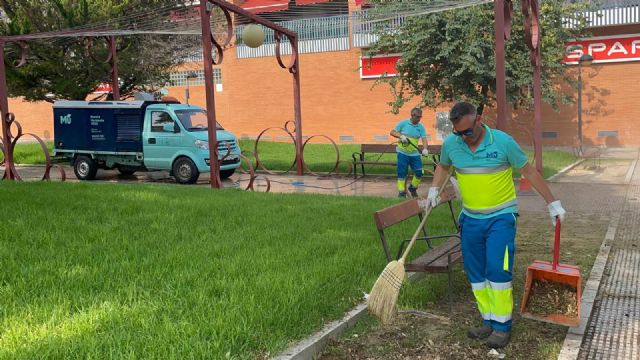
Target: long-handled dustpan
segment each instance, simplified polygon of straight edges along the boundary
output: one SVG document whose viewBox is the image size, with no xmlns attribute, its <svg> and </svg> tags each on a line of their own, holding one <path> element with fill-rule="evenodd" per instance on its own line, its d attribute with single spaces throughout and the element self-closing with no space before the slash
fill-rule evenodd
<svg viewBox="0 0 640 360">
<path fill-rule="evenodd" d="M 528 267 L 526 276 L 525 289 L 521 305 L 521 315 L 526 318 L 567 326 L 578 326 L 580 321 L 581 285 L 581 276 L 579 267 L 571 265 L 559 264 L 560 231 L 561 227 L 559 217 L 556 221 L 553 260 L 550 264 L 550 262 L 536 260 Z M 532 312 L 529 306 L 532 294 L 532 287 L 535 282 L 564 285 L 576 293 L 576 311 L 572 311 L 571 314 L 563 313 L 553 313 L 539 314 Z"/>
</svg>

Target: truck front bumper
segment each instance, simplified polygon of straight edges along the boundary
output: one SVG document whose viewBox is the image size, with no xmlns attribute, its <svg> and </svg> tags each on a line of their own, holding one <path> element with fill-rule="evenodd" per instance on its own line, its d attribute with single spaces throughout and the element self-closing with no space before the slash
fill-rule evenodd
<svg viewBox="0 0 640 360">
<path fill-rule="evenodd" d="M 221 161 L 220 164 L 220 169 L 222 170 L 226 170 L 238 168 L 240 165 L 240 158 L 236 155 L 231 155 L 226 159 Z M 205 162 L 208 168 L 210 165 L 210 159 L 208 158 L 204 158 Z M 231 158 L 231 157 L 235 157 L 236 158 Z"/>
</svg>

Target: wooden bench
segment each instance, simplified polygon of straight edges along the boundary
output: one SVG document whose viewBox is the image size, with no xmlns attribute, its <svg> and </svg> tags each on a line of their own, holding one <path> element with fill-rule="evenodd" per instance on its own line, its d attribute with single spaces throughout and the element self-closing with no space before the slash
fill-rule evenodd
<svg viewBox="0 0 640 360">
<path fill-rule="evenodd" d="M 424 253 L 405 265 L 405 270 L 409 272 L 448 273 L 448 297 L 450 309 L 452 302 L 452 270 L 454 265 L 462 260 L 459 230 L 459 225 L 456 218 L 451 201 L 455 196 L 453 189 L 449 186 L 441 196 L 442 202 L 438 205 L 448 204 L 450 214 L 454 225 L 458 232 L 454 234 L 438 235 L 432 235 L 428 234 L 426 225 L 422 230 L 422 236 L 415 241 L 425 241 L 429 249 Z M 423 218 L 423 210 L 419 207 L 417 199 L 413 199 L 375 212 L 374 219 L 382 244 L 385 256 L 388 262 L 393 260 L 385 230 L 392 226 L 412 218 L 416 218 L 416 227 Z M 405 247 L 409 240 L 402 240 L 395 258 L 399 260 Z M 438 245 L 434 247 L 432 239 L 447 239 Z"/>
<path fill-rule="evenodd" d="M 360 151 L 352 153 L 353 165 L 353 170 L 354 178 L 357 178 L 357 169 L 360 165 L 362 176 L 365 176 L 365 165 L 376 165 L 397 166 L 397 161 L 379 161 L 380 158 L 372 160 L 370 159 L 365 159 L 365 154 L 379 154 L 381 158 L 382 154 L 392 153 L 396 153 L 396 144 L 361 144 Z M 427 165 L 432 165 L 435 172 L 436 166 L 440 159 L 441 145 L 429 145 L 427 148 L 429 152 L 429 157 L 431 160 L 426 162 Z M 423 148 L 421 144 L 419 148 L 421 152 Z"/>
</svg>

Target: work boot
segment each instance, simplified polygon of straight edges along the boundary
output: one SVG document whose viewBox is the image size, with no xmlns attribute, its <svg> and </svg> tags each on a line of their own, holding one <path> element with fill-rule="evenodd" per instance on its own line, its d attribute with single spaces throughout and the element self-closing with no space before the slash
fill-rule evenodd
<svg viewBox="0 0 640 360">
<path fill-rule="evenodd" d="M 469 338 L 476 339 L 484 339 L 488 337 L 492 334 L 493 329 L 488 325 L 483 323 L 482 325 L 478 327 L 470 328 L 467 333 Z"/>
<path fill-rule="evenodd" d="M 401 198 L 406 198 L 406 192 L 402 191 L 401 190 L 398 194 L 398 197 Z"/>
<path fill-rule="evenodd" d="M 486 342 L 485 342 L 487 346 L 494 349 L 501 348 L 505 347 L 509 342 L 510 338 L 510 332 L 495 331 L 494 330 L 488 338 L 487 338 Z"/>
<path fill-rule="evenodd" d="M 408 188 L 409 191 L 412 197 L 416 198 L 418 197 L 417 188 L 416 188 L 411 185 Z"/>
</svg>

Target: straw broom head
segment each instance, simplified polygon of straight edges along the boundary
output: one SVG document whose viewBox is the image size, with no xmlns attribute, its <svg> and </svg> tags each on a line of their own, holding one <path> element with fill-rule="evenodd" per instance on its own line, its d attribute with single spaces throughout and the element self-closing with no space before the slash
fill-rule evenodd
<svg viewBox="0 0 640 360">
<path fill-rule="evenodd" d="M 375 283 L 371 291 L 368 301 L 368 310 L 383 323 L 389 323 L 394 317 L 396 310 L 396 304 L 400 289 L 405 278 L 405 271 L 403 259 L 389 262 Z"/>
</svg>

